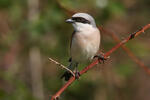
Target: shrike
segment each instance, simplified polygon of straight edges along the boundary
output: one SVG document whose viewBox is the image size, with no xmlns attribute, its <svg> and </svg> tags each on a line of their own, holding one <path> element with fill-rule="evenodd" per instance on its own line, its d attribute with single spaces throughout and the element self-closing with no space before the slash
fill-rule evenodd
<svg viewBox="0 0 150 100">
<path fill-rule="evenodd" d="M 71 57 L 69 61 L 70 63 L 69 67 L 67 67 L 73 71 L 74 69 L 75 71 L 75 76 L 77 79 L 80 75 L 78 71 L 77 72 L 77 67 L 79 63 L 84 62 L 88 60 L 92 60 L 94 56 L 96 57 L 98 56 L 95 56 L 99 49 L 100 43 L 100 38 L 101 38 L 99 29 L 97 27 L 95 21 L 93 17 L 86 13 L 77 13 L 73 15 L 72 18 L 66 20 L 67 23 L 71 23 L 72 24 L 74 28 L 74 32 L 72 33 L 70 47 L 70 53 Z M 67 82 L 70 78 L 72 74 L 71 73 L 67 71 L 60 77 L 65 79 Z"/>
</svg>

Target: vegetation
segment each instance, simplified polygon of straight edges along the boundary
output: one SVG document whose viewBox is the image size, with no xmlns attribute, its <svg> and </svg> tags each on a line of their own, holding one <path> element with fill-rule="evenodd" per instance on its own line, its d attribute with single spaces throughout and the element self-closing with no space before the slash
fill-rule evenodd
<svg viewBox="0 0 150 100">
<path fill-rule="evenodd" d="M 149 23 L 149 17 L 150 1 L 146 0 L 138 0 L 134 1 L 128 0 L 87 0 L 85 1 L 77 0 L 6 0 L 0 0 L 0 100 L 47 100 L 60 89 L 64 82 L 60 78 L 64 71 L 58 67 L 53 63 L 49 62 L 49 56 L 66 66 L 68 65 L 69 53 L 68 52 L 70 37 L 73 30 L 72 26 L 65 23 L 65 19 L 69 18 L 72 11 L 86 12 L 92 15 L 96 19 L 96 23 L 109 31 L 114 33 L 121 39 L 127 36 L 141 27 Z M 119 49 L 110 56 L 110 59 L 103 64 L 98 65 L 80 78 L 79 81 L 75 81 L 60 97 L 61 100 L 148 100 L 150 97 L 149 93 L 150 75 L 146 73 L 144 69 L 131 58 L 128 55 L 123 49 Z M 126 45 L 136 56 L 146 66 L 150 65 L 149 59 L 150 55 L 149 36 L 150 38 L 149 29 L 146 32 L 133 40 L 128 42 Z M 116 43 L 111 35 L 106 32 L 102 32 L 101 48 L 99 49 L 103 52 L 106 52 L 112 48 Z M 88 63 L 84 64 L 81 64 L 79 70 L 83 69 Z"/>
</svg>

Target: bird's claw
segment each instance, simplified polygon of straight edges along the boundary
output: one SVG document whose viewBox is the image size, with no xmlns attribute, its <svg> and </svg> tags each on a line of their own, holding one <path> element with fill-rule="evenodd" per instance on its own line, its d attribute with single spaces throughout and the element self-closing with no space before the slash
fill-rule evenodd
<svg viewBox="0 0 150 100">
<path fill-rule="evenodd" d="M 98 58 L 99 63 L 101 63 L 101 61 L 102 61 L 104 65 L 105 60 L 106 60 L 110 57 L 104 57 L 104 55 L 100 54 L 96 55 L 92 58 Z"/>
</svg>

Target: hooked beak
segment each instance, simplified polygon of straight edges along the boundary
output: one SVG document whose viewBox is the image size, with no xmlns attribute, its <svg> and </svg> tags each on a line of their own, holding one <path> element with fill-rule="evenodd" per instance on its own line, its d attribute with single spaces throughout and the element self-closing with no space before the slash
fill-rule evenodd
<svg viewBox="0 0 150 100">
<path fill-rule="evenodd" d="M 70 19 L 68 19 L 67 18 L 66 23 L 74 23 L 74 20 Z"/>
</svg>

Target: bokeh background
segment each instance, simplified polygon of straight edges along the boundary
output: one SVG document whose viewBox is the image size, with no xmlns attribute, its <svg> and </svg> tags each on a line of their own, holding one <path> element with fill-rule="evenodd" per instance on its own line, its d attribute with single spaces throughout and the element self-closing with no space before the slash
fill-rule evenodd
<svg viewBox="0 0 150 100">
<path fill-rule="evenodd" d="M 108 30 L 115 33 L 121 40 L 128 36 L 131 33 L 137 30 L 150 22 L 150 0 L 0 0 L 0 100 L 48 100 L 65 82 L 59 78 L 63 74 L 64 70 L 60 68 L 47 59 L 50 57 L 67 66 L 68 64 L 69 55 L 68 51 L 70 37 L 73 30 L 72 26 L 65 23 L 65 19 L 69 18 L 70 12 L 68 11 L 86 12 L 90 14 L 95 18 L 97 25 L 101 25 Z M 79 80 L 75 82 L 60 96 L 60 100 L 150 100 L 150 76 L 137 64 L 133 61 L 123 49 L 119 49 L 112 54 L 110 59 L 103 64 L 98 65 L 82 76 Z M 142 34 L 133 40 L 128 42 L 126 46 L 135 54 L 137 58 L 147 66 L 150 66 L 150 30 L 148 30 L 143 34 Z M 112 48 L 116 43 L 111 36 L 104 32 L 102 32 L 101 51 L 106 52 Z M 85 64 L 81 64 L 79 69 L 81 69 L 90 63 Z"/>
</svg>

